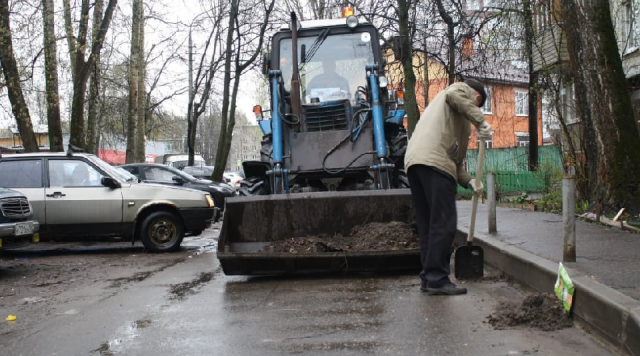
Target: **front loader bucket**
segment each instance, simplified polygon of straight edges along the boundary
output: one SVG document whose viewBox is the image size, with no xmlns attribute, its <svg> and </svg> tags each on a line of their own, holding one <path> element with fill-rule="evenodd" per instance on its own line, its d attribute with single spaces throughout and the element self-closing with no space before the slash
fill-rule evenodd
<svg viewBox="0 0 640 356">
<path fill-rule="evenodd" d="M 225 275 L 263 275 L 350 272 L 376 272 L 407 271 L 418 272 L 420 268 L 419 249 L 379 251 L 355 251 L 292 253 L 270 251 L 269 247 L 273 241 L 324 234 L 348 236 L 354 227 L 373 222 L 399 222 L 410 223 L 414 221 L 410 191 L 406 189 L 389 190 L 303 193 L 263 196 L 227 198 L 222 229 L 218 243 L 218 256 Z"/>
</svg>

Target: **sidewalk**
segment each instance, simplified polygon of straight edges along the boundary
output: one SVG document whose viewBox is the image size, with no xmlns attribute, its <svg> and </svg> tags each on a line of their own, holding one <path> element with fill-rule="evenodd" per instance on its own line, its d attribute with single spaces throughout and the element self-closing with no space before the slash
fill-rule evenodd
<svg viewBox="0 0 640 356">
<path fill-rule="evenodd" d="M 582 221 L 576 219 L 576 242 L 577 262 L 564 264 L 576 286 L 573 314 L 589 329 L 629 354 L 640 356 L 640 235 Z M 563 224 L 561 215 L 506 208 L 497 208 L 497 233 L 488 234 L 488 204 L 479 204 L 476 218 L 475 243 L 485 249 L 485 261 L 497 267 L 513 278 L 540 291 L 552 292 L 563 250 Z M 470 219 L 471 201 L 457 201 L 459 233 L 455 241 L 461 245 L 465 241 Z"/>
</svg>

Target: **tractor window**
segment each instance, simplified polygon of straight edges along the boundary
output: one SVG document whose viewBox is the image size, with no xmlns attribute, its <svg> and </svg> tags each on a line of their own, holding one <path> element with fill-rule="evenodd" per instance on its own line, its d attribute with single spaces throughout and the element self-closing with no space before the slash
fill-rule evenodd
<svg viewBox="0 0 640 356">
<path fill-rule="evenodd" d="M 348 98 L 355 106 L 355 96 L 358 86 L 366 86 L 366 73 L 365 66 L 375 62 L 373 51 L 371 34 L 367 32 L 330 35 L 323 41 L 316 42 L 316 36 L 298 38 L 298 59 L 302 62 L 303 47 L 306 60 L 304 64 L 299 64 L 302 99 L 303 104 L 311 102 L 311 98 L 318 98 L 322 101 L 343 99 Z M 291 39 L 285 39 L 280 42 L 280 68 L 282 72 L 286 90 L 289 91 L 292 73 L 291 58 Z"/>
</svg>

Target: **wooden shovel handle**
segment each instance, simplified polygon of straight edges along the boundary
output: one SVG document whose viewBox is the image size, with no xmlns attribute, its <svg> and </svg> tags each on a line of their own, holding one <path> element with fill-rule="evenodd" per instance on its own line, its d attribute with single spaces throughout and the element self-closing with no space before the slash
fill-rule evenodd
<svg viewBox="0 0 640 356">
<path fill-rule="evenodd" d="M 473 242 L 476 216 L 479 194 L 474 192 L 472 199 L 472 205 L 471 218 L 467 240 L 467 243 L 470 244 Z M 483 161 L 485 148 L 485 141 L 481 139 L 480 141 L 477 166 L 475 178 L 480 181 L 482 180 Z"/>
</svg>

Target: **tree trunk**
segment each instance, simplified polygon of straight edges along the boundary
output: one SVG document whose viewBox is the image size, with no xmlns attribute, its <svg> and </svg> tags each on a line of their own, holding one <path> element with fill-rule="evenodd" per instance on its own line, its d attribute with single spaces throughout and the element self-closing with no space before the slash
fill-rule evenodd
<svg viewBox="0 0 640 356">
<path fill-rule="evenodd" d="M 640 197 L 640 138 L 636 124 L 627 84 L 614 32 L 608 1 L 561 0 L 564 23 L 572 25 L 565 27 L 568 48 L 575 85 L 577 108 L 585 128 L 583 140 L 587 156 L 590 199 L 590 203 L 603 203 L 614 208 L 625 206 L 630 210 L 638 212 Z"/>
<path fill-rule="evenodd" d="M 427 54 L 427 42 L 425 38 L 424 47 L 424 56 L 425 60 L 423 72 L 424 104 L 425 111 L 429 103 L 429 89 L 430 85 L 429 74 L 429 57 Z"/>
<path fill-rule="evenodd" d="M 100 113 L 98 108 L 100 103 L 99 88 L 101 77 L 101 57 L 99 52 L 96 56 L 96 60 L 91 72 L 89 91 L 87 127 L 87 136 L 86 151 L 97 155 L 99 152 L 97 139 Z M 104 0 L 95 0 L 93 23 L 92 25 L 93 41 L 99 31 L 100 21 L 103 15 Z"/>
<path fill-rule="evenodd" d="M 138 102 L 138 70 L 139 66 L 137 62 L 139 60 L 140 46 L 140 22 L 141 0 L 133 0 L 132 7 L 132 34 L 129 63 L 129 112 L 127 126 L 127 135 L 126 140 L 127 144 L 126 151 L 126 163 L 132 163 L 136 161 L 136 150 Z"/>
<path fill-rule="evenodd" d="M 413 37 L 409 29 L 409 11 L 412 5 L 411 0 L 398 0 L 398 10 L 399 34 L 401 37 L 406 36 L 410 40 L 405 42 L 408 47 L 402 49 L 403 53 L 409 53 L 410 55 L 402 62 L 405 82 L 405 108 L 407 115 L 407 123 L 409 136 L 411 135 L 417 123 L 419 117 L 419 113 L 416 96 L 416 77 L 413 68 Z"/>
<path fill-rule="evenodd" d="M 71 67 L 72 81 L 75 82 L 76 68 L 76 45 L 75 47 L 76 41 L 73 34 L 73 23 L 72 19 L 71 12 L 70 0 L 63 0 L 64 15 L 65 29 L 66 37 L 69 50 Z"/>
<path fill-rule="evenodd" d="M 230 145 L 227 145 L 226 141 L 231 139 L 226 137 L 227 127 L 227 122 L 229 115 L 229 100 L 231 81 L 231 65 L 233 53 L 233 37 L 235 20 L 238 15 L 238 0 L 231 0 L 231 4 L 227 37 L 225 51 L 225 62 L 224 66 L 225 70 L 223 86 L 223 97 L 221 121 L 221 128 L 220 139 L 218 142 L 218 146 L 214 171 L 212 175 L 212 180 L 217 181 L 222 181 L 222 179 L 228 153 L 224 154 L 225 146 L 227 150 Z"/>
<path fill-rule="evenodd" d="M 83 49 L 86 45 L 86 25 L 81 24 L 79 29 L 78 44 L 76 52 L 76 74 L 74 80 L 74 90 L 72 102 L 72 110 L 70 122 L 70 144 L 85 149 L 84 115 L 85 93 L 89 76 L 97 55 L 100 52 L 118 0 L 109 0 L 105 13 L 100 26 L 100 30 L 91 47 L 91 53 L 88 59 L 84 61 L 84 53 Z M 84 4 L 86 0 L 83 0 L 83 16 L 88 16 L 88 8 L 85 10 Z"/>
<path fill-rule="evenodd" d="M 54 4 L 53 0 L 43 0 L 42 3 L 44 34 L 45 72 L 47 109 L 48 134 L 50 151 L 55 152 L 61 152 L 64 150 L 60 112 L 57 65 L 57 46 L 55 37 L 54 14 Z"/>
<path fill-rule="evenodd" d="M 13 50 L 10 25 L 8 0 L 0 0 L 0 60 L 8 92 L 9 99 L 12 107 L 12 111 L 16 119 L 18 130 L 20 134 L 23 146 L 26 152 L 37 152 L 39 149 L 33 128 L 28 108 L 21 89 L 19 73 Z"/>
<path fill-rule="evenodd" d="M 136 160 L 139 162 L 145 162 L 145 132 L 146 106 L 145 83 L 145 73 L 146 67 L 145 62 L 144 39 L 144 5 L 143 0 L 140 0 L 139 19 L 139 49 L 137 61 L 138 73 L 138 98 L 137 127 L 136 150 Z"/>
<path fill-rule="evenodd" d="M 523 9 L 525 28 L 525 50 L 528 61 L 529 79 L 528 111 L 529 131 L 529 171 L 536 171 L 538 167 L 538 95 L 537 84 L 538 74 L 534 72 L 533 47 L 534 39 L 534 21 L 531 0 L 523 0 Z"/>
</svg>

